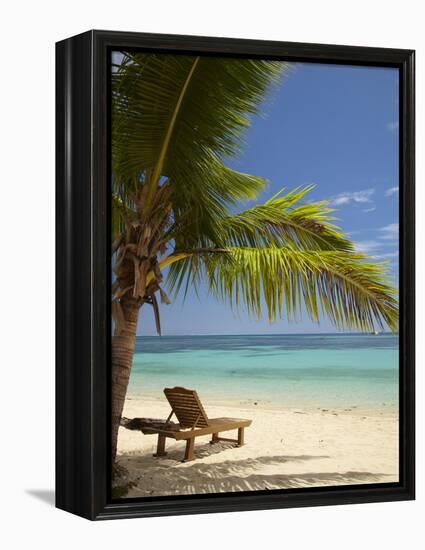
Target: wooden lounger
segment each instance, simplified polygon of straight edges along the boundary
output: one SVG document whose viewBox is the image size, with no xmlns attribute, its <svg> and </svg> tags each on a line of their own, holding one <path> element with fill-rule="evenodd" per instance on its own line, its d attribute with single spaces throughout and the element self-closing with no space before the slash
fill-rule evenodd
<svg viewBox="0 0 425 550">
<path fill-rule="evenodd" d="M 211 444 L 221 441 L 233 442 L 240 446 L 244 445 L 244 429 L 251 425 L 252 420 L 233 418 L 219 418 L 209 419 L 196 392 L 180 387 L 164 389 L 165 395 L 171 406 L 172 411 L 164 424 L 164 428 L 143 427 L 143 434 L 158 434 L 156 457 L 166 456 L 165 443 L 167 437 L 177 440 L 186 440 L 186 448 L 183 462 L 194 460 L 194 441 L 196 437 L 205 435 L 212 434 Z M 234 439 L 219 437 L 220 432 L 238 429 L 238 438 Z M 178 424 L 168 424 L 173 414 L 177 417 Z"/>
</svg>

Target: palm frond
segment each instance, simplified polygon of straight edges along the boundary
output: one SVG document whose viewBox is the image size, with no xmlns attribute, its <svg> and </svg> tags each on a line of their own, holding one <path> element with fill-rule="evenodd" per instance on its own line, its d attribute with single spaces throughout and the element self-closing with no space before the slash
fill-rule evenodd
<svg viewBox="0 0 425 550">
<path fill-rule="evenodd" d="M 137 180 L 153 187 L 165 177 L 172 181 L 176 189 L 174 200 L 177 210 L 183 211 L 190 205 L 198 219 L 211 204 L 218 208 L 226 204 L 235 204 L 240 200 L 254 198 L 264 185 L 264 179 L 238 173 L 224 166 L 223 159 L 238 152 L 243 141 L 243 134 L 269 86 L 278 80 L 288 67 L 285 62 L 142 53 L 127 54 L 122 64 L 112 76 L 113 109 L 112 114 L 112 137 L 113 171 L 118 182 L 131 182 Z M 196 212 L 198 202 L 205 203 L 202 211 Z"/>
<path fill-rule="evenodd" d="M 284 195 L 280 192 L 264 203 L 217 221 L 220 227 L 221 240 L 225 245 L 247 247 L 288 246 L 310 250 L 336 250 L 353 251 L 353 245 L 332 222 L 335 218 L 329 215 L 334 211 L 324 201 L 320 202 L 300 204 L 305 195 L 315 187 L 311 185 L 294 189 Z"/>
<path fill-rule="evenodd" d="M 325 314 L 338 328 L 368 331 L 387 326 L 396 331 L 398 319 L 396 292 L 387 282 L 385 265 L 381 263 L 372 263 L 363 255 L 350 252 L 323 250 L 305 250 L 273 247 L 263 248 L 235 248 L 228 248 L 228 254 L 210 254 L 188 257 L 170 266 L 169 283 L 174 290 L 178 290 L 184 282 L 197 286 L 205 279 L 212 294 L 236 307 L 243 305 L 249 314 L 259 317 L 265 308 L 270 322 L 285 313 L 289 320 L 300 318 L 304 308 L 310 318 L 316 322 Z"/>
<path fill-rule="evenodd" d="M 114 241 L 125 229 L 126 225 L 134 216 L 134 210 L 129 202 L 130 198 L 129 196 L 124 196 L 124 199 L 120 198 L 116 193 L 112 192 L 111 199 L 112 204 L 111 213 L 111 226 L 112 240 Z"/>
</svg>

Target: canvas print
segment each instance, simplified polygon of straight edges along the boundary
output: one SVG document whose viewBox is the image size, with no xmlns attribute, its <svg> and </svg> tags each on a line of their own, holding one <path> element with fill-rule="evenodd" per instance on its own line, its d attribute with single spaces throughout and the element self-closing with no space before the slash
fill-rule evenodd
<svg viewBox="0 0 425 550">
<path fill-rule="evenodd" d="M 320 63 L 116 50 L 111 55 L 110 131 L 111 175 L 111 492 L 113 498 L 151 499 L 156 497 L 385 484 L 399 482 L 399 345 L 398 341 L 399 171 L 399 74 L 397 68 Z"/>
</svg>

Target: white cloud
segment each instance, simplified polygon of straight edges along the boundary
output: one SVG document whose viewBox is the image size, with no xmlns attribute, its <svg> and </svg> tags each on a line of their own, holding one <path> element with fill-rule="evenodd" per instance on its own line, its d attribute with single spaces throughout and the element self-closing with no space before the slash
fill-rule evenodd
<svg viewBox="0 0 425 550">
<path fill-rule="evenodd" d="M 395 132 L 399 127 L 399 122 L 397 121 L 392 121 L 387 124 L 387 130 L 391 132 Z"/>
<path fill-rule="evenodd" d="M 367 213 L 372 212 L 376 210 L 376 207 L 372 206 L 374 207 L 364 209 L 363 212 Z"/>
<path fill-rule="evenodd" d="M 353 203 L 372 203 L 372 197 L 375 192 L 374 188 L 364 190 L 352 192 L 347 192 L 341 193 L 331 199 L 330 204 L 337 206 L 346 205 Z"/>
<path fill-rule="evenodd" d="M 378 230 L 382 233 L 381 234 L 380 239 L 387 240 L 394 240 L 398 239 L 399 233 L 399 225 L 398 223 L 394 223 L 383 227 Z"/>
<path fill-rule="evenodd" d="M 389 188 L 385 191 L 385 196 L 388 197 L 392 196 L 394 194 L 398 194 L 399 190 L 399 187 L 397 186 Z"/>
<path fill-rule="evenodd" d="M 399 254 L 399 252 L 394 252 L 390 253 L 387 253 L 375 256 L 378 259 L 398 258 Z"/>
<path fill-rule="evenodd" d="M 358 252 L 368 255 L 374 255 L 374 254 L 382 245 L 383 244 L 377 241 L 371 240 L 369 241 L 363 241 L 355 243 L 355 247 Z"/>
</svg>

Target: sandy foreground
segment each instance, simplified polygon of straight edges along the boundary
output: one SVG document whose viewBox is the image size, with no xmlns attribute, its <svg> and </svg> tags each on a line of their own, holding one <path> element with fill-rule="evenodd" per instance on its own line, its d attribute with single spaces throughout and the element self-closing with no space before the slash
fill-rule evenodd
<svg viewBox="0 0 425 550">
<path fill-rule="evenodd" d="M 210 418 L 226 416 L 252 419 L 252 424 L 245 432 L 245 445 L 239 448 L 224 442 L 209 445 L 210 436 L 195 438 L 195 461 L 182 463 L 186 443 L 166 439 L 167 457 L 154 459 L 157 436 L 120 428 L 118 446 L 118 461 L 129 470 L 128 479 L 136 484 L 126 497 L 138 497 L 225 492 L 373 483 L 398 482 L 398 415 L 394 408 L 384 406 L 380 409 L 363 409 L 354 405 L 345 409 L 305 408 L 274 408 L 266 404 L 250 402 L 221 403 L 204 400 L 204 406 Z M 126 401 L 123 415 L 128 418 L 145 417 L 166 419 L 170 411 L 167 401 L 131 395 Z M 236 437 L 236 433 L 226 432 L 223 437 Z"/>
</svg>

